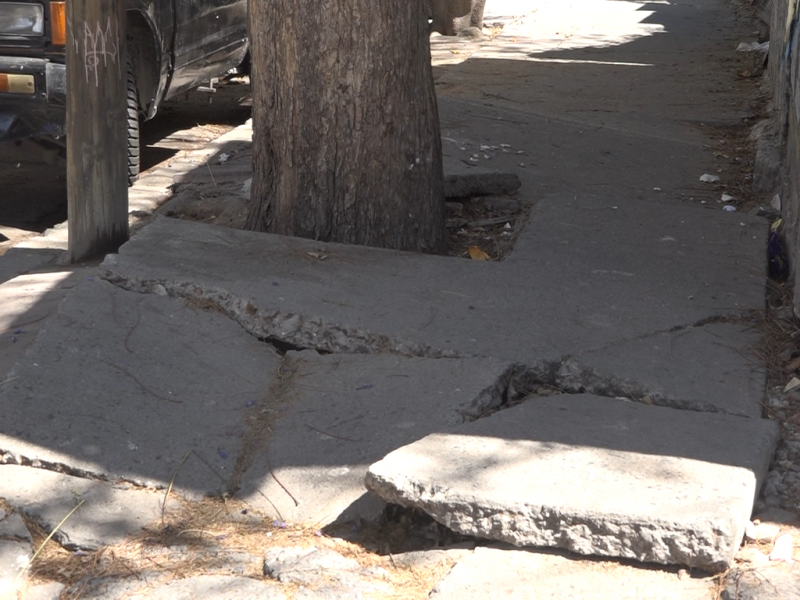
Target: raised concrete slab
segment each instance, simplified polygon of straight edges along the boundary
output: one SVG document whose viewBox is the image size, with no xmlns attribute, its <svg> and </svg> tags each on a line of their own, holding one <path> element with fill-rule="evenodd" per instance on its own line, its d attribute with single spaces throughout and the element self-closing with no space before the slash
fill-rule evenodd
<svg viewBox="0 0 800 600">
<path fill-rule="evenodd" d="M 430 357 L 484 356 L 525 363 L 600 350 L 717 320 L 738 319 L 763 305 L 763 274 L 745 267 L 764 255 L 765 223 L 739 215 L 734 223 L 708 211 L 649 203 L 612 209 L 604 199 L 586 200 L 598 209 L 579 214 L 567 199 L 539 203 L 530 234 L 525 234 L 513 256 L 501 264 L 332 244 L 228 229 L 168 219 L 158 219 L 101 265 L 107 279 L 135 291 L 165 290 L 169 295 L 212 302 L 254 334 L 329 352 L 389 352 Z M 732 370 L 750 371 L 748 337 L 739 334 L 751 325 L 748 321 L 718 340 L 703 339 L 704 362 L 712 367 L 707 378 L 686 383 L 674 370 L 651 370 L 647 378 L 661 393 L 701 398 L 716 410 L 752 415 L 761 395 L 727 376 Z M 664 356 L 658 348 L 636 348 L 638 360 L 656 363 Z M 684 242 L 678 249 L 662 239 L 681 229 Z M 659 223 L 656 234 L 642 232 L 642 223 Z M 696 361 L 696 346 L 680 360 Z M 672 351 L 675 355 L 683 350 L 677 343 Z"/>
<path fill-rule="evenodd" d="M 460 560 L 445 579 L 438 583 L 429 596 L 429 600 L 460 600 L 470 598 L 493 600 L 557 600 L 572 599 L 577 600 L 591 598 L 595 600 L 706 600 L 712 597 L 717 585 L 711 578 L 680 578 L 676 573 L 662 570 L 638 568 L 610 562 L 576 560 L 553 554 L 529 552 L 506 547 L 479 547 L 471 554 Z"/>
<path fill-rule="evenodd" d="M 164 493 L 137 489 L 30 467 L 11 465 L 0 465 L 0 497 L 20 511 L 41 523 L 46 530 L 51 531 L 83 500 L 82 506 L 64 522 L 54 536 L 60 544 L 69 549 L 95 550 L 103 546 L 115 544 L 161 518 Z M 171 498 L 166 505 L 167 512 L 176 507 L 178 502 Z"/>
<path fill-rule="evenodd" d="M 320 526 L 334 521 L 377 517 L 384 506 L 383 501 L 366 493 L 363 481 L 369 465 L 391 452 L 432 432 L 446 429 L 463 421 L 463 412 L 475 410 L 474 405 L 491 404 L 494 396 L 500 397 L 503 391 L 498 385 L 508 365 L 494 359 L 429 359 L 382 355 L 320 355 L 312 351 L 287 353 L 284 365 L 285 381 L 281 392 L 284 398 L 264 428 L 263 446 L 253 453 L 252 465 L 242 478 L 242 489 L 237 495 L 259 511 L 293 522 Z"/>
<path fill-rule="evenodd" d="M 99 475 L 113 481 L 121 479 L 147 486 L 167 487 L 178 467 L 174 491 L 195 496 L 229 488 L 237 454 L 246 438 L 248 417 L 268 402 L 270 386 L 281 359 L 271 347 L 258 341 L 222 314 L 164 296 L 129 293 L 106 282 L 92 277 L 80 281 L 39 336 L 36 346 L 16 366 L 13 379 L 0 388 L 0 461 L 22 464 L 38 463 L 70 473 Z"/>
<path fill-rule="evenodd" d="M 532 398 L 518 406 L 443 433 L 436 433 L 394 452 L 368 469 L 366 487 L 390 502 L 421 509 L 452 530 L 523 546 L 553 546 L 584 554 L 620 557 L 664 564 L 681 564 L 715 571 L 728 567 L 741 541 L 760 484 L 768 467 L 778 437 L 776 422 L 670 409 L 587 395 Z"/>
</svg>

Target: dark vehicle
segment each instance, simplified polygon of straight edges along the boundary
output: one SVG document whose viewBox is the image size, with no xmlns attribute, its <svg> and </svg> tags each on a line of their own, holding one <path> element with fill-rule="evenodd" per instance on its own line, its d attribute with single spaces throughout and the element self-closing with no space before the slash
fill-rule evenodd
<svg viewBox="0 0 800 600">
<path fill-rule="evenodd" d="M 247 0 L 114 0 L 126 2 L 128 70 L 128 152 L 130 181 L 135 180 L 139 170 L 139 118 L 153 118 L 162 101 L 218 78 L 240 65 L 247 52 Z M 0 142 L 13 141 L 25 138 L 60 138 L 65 132 L 66 86 L 65 54 L 66 26 L 65 2 L 42 0 L 0 0 Z"/>
</svg>

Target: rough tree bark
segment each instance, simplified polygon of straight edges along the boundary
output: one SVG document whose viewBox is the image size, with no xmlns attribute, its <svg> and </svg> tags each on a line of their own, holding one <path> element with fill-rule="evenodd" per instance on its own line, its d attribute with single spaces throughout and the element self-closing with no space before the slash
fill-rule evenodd
<svg viewBox="0 0 800 600">
<path fill-rule="evenodd" d="M 430 61 L 429 35 L 424 0 L 274 0 L 249 2 L 252 63 L 254 173 L 247 229 L 322 240 L 435 253 L 445 252 L 444 191 L 438 114 Z"/>
</svg>

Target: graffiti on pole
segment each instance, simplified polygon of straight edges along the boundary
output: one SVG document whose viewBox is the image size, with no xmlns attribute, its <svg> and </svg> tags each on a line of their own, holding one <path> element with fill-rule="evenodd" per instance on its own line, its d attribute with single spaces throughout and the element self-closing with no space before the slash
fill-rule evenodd
<svg viewBox="0 0 800 600">
<path fill-rule="evenodd" d="M 71 22 L 67 23 L 71 41 L 74 46 L 76 56 L 83 64 L 87 84 L 94 82 L 95 87 L 99 87 L 101 78 L 101 70 L 111 68 L 116 70 L 118 77 L 121 77 L 119 27 L 109 15 L 105 27 L 98 21 L 94 27 L 87 23 L 83 23 L 82 32 L 79 27 L 77 35 Z"/>
</svg>

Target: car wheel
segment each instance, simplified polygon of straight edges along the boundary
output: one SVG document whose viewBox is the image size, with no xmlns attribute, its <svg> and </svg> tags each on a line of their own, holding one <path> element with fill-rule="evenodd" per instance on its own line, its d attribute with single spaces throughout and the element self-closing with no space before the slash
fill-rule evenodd
<svg viewBox="0 0 800 600">
<path fill-rule="evenodd" d="M 138 178 L 140 170 L 140 143 L 139 102 L 138 91 L 130 64 L 128 68 L 126 97 L 127 107 L 127 148 L 128 170 L 128 183 L 130 187 Z"/>
</svg>

